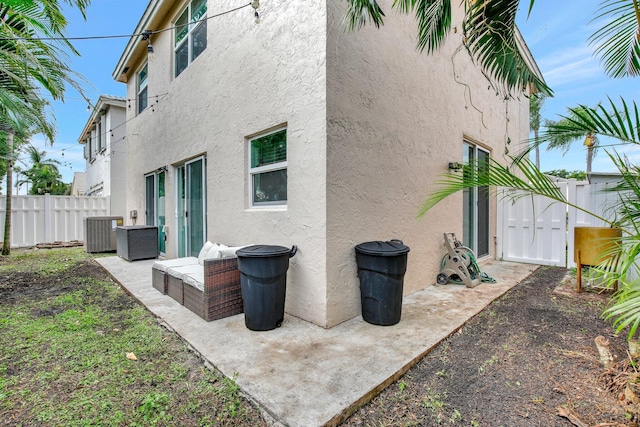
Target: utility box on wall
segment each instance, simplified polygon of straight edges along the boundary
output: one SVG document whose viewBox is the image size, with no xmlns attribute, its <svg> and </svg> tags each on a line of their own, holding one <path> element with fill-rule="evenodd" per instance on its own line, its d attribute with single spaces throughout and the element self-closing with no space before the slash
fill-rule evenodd
<svg viewBox="0 0 640 427">
<path fill-rule="evenodd" d="M 85 252 L 91 253 L 106 252 L 113 252 L 117 250 L 116 227 L 123 225 L 123 216 L 100 216 L 98 217 L 86 217 L 83 219 L 84 225 L 84 244 Z"/>
</svg>

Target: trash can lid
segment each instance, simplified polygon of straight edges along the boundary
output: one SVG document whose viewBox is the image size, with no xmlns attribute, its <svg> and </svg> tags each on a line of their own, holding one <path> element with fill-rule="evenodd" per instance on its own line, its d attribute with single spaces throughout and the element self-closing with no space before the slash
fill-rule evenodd
<svg viewBox="0 0 640 427">
<path fill-rule="evenodd" d="M 409 252 L 410 248 L 402 243 L 400 240 L 392 240 L 390 241 L 374 241 L 362 243 L 355 247 L 356 251 L 362 254 L 384 256 L 393 256 L 405 254 Z"/>
<path fill-rule="evenodd" d="M 288 254 L 293 250 L 287 247 L 270 245 L 253 245 L 251 246 L 245 247 L 237 250 L 235 254 L 239 257 L 267 257 L 283 255 Z"/>
</svg>

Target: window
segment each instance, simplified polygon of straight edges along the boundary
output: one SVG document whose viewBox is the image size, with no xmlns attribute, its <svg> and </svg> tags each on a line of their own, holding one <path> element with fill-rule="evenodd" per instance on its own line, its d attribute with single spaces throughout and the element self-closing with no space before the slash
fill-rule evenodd
<svg viewBox="0 0 640 427">
<path fill-rule="evenodd" d="M 206 22 L 207 0 L 192 0 L 186 10 L 180 16 L 176 22 L 174 50 L 175 54 L 175 75 L 176 77 L 184 71 L 190 63 L 198 57 L 205 49 L 207 45 L 207 26 Z"/>
<path fill-rule="evenodd" d="M 102 127 L 102 121 L 100 118 L 96 126 L 97 140 L 97 150 L 98 152 L 102 152 L 104 148 L 103 142 Z"/>
<path fill-rule="evenodd" d="M 143 111 L 148 105 L 148 94 L 147 90 L 148 76 L 148 64 L 146 64 L 138 74 L 137 79 L 137 85 L 138 101 L 137 112 L 139 113 Z"/>
<path fill-rule="evenodd" d="M 249 175 L 251 206 L 261 206 L 286 205 L 287 199 L 287 147 L 286 128 L 250 140 L 250 166 Z"/>
</svg>

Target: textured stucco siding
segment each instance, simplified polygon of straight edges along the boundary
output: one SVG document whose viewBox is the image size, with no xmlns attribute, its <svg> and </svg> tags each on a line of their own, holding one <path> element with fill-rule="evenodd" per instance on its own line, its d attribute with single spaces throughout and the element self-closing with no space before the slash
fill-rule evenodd
<svg viewBox="0 0 640 427">
<path fill-rule="evenodd" d="M 405 294 L 413 293 L 434 283 L 444 251 L 442 232 L 454 232 L 462 239 L 462 199 L 458 194 L 442 202 L 418 222 L 416 217 L 421 205 L 435 188 L 434 182 L 447 170 L 448 162 L 462 161 L 462 144 L 465 137 L 489 150 L 493 158 L 502 159 L 507 136 L 515 143 L 526 139 L 528 131 L 528 106 L 526 98 L 508 102 L 496 94 L 485 78 L 472 64 L 461 43 L 460 31 L 451 34 L 446 44 L 436 54 L 419 53 L 415 46 L 417 30 L 414 17 L 391 12 L 390 0 L 380 2 L 388 13 L 383 28 L 377 29 L 371 25 L 353 33 L 346 33 L 342 24 L 345 2 L 328 2 L 327 83 L 327 326 L 332 326 L 360 314 L 360 300 L 354 246 L 363 241 L 400 239 L 411 248 L 405 280 Z M 491 255 L 495 253 L 496 202 L 491 200 Z M 454 15 L 454 25 L 460 29 L 462 14 L 459 9 Z M 504 120 L 507 109 L 510 121 Z"/>
<path fill-rule="evenodd" d="M 129 217 L 126 208 L 126 196 L 127 168 L 126 159 L 127 155 L 126 144 L 126 113 L 124 109 L 111 107 L 108 112 L 105 131 L 107 140 L 107 151 L 109 156 L 110 166 L 110 189 L 111 211 L 111 215 L 121 215 L 125 218 Z"/>
<path fill-rule="evenodd" d="M 86 190 L 93 192 L 101 188 L 101 196 L 110 196 L 110 215 L 125 217 L 126 197 L 125 193 L 126 177 L 126 137 L 125 112 L 121 107 L 107 106 L 105 114 L 100 115 L 100 119 L 104 149 L 94 153 L 94 162 L 87 162 L 86 169 Z"/>
<path fill-rule="evenodd" d="M 149 107 L 135 118 L 135 107 L 130 108 L 127 134 L 129 149 L 127 188 L 127 210 L 138 209 L 140 223 L 144 221 L 144 174 L 167 165 L 166 198 L 168 232 L 167 257 L 176 257 L 176 232 L 175 165 L 199 155 L 207 155 L 207 239 L 230 245 L 270 244 L 299 247 L 297 255 L 291 259 L 287 285 L 286 312 L 321 325 L 325 324 L 326 279 L 325 275 L 326 175 L 326 13 L 321 0 L 299 2 L 264 2 L 260 9 L 262 23 L 255 25 L 251 7 L 208 21 L 208 47 L 179 77 L 172 78 L 172 31 L 153 36 L 155 59 L 149 63 Z M 286 209 L 264 210 L 249 209 L 248 200 L 247 138 L 283 124 L 287 126 L 288 202 Z M 211 15 L 238 6 L 230 1 L 215 2 L 209 1 L 207 12 Z M 135 69 L 128 80 L 128 98 L 136 99 Z M 178 10 L 167 18 L 161 28 L 170 26 Z"/>
</svg>

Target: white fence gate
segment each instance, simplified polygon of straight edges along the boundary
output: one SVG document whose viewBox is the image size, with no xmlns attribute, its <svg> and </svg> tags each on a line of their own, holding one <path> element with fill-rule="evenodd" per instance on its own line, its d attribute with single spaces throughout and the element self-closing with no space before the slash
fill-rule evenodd
<svg viewBox="0 0 640 427">
<path fill-rule="evenodd" d="M 606 226 L 604 222 L 587 213 L 541 196 L 523 196 L 514 198 L 518 193 L 513 190 L 500 190 L 498 204 L 498 222 L 497 257 L 509 261 L 568 267 L 576 267 L 573 257 L 574 247 L 574 227 L 579 226 Z M 612 205 L 617 201 L 617 193 L 605 191 L 616 183 L 589 184 L 585 181 L 571 181 L 557 182 L 558 187 L 570 203 L 608 219 L 613 219 Z"/>
<path fill-rule="evenodd" d="M 93 216 L 104 216 L 109 215 L 109 197 L 52 196 L 47 194 L 42 196 L 12 196 L 11 247 L 24 247 L 33 246 L 39 243 L 48 243 L 56 241 L 67 242 L 75 240 L 84 240 L 83 218 Z M 0 196 L 0 233 L 4 233 L 5 209 L 5 196 Z"/>
</svg>

